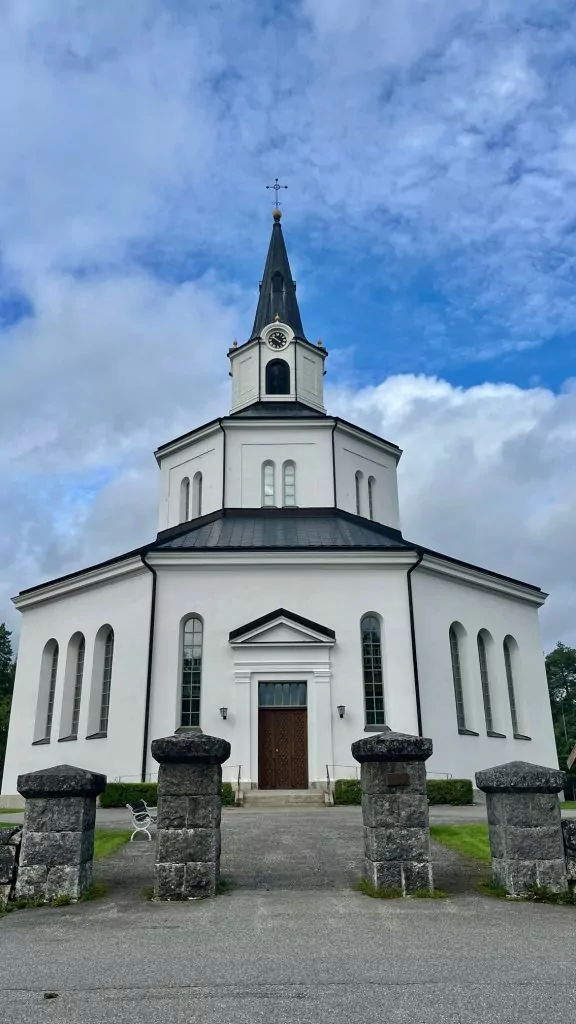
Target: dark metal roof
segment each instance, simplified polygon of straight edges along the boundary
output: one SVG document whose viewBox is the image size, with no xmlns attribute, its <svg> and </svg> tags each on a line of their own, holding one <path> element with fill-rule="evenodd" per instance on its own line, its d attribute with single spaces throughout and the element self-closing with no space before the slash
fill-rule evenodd
<svg viewBox="0 0 576 1024">
<path fill-rule="evenodd" d="M 232 413 L 230 417 L 239 418 L 252 418 L 256 419 L 269 418 L 277 419 L 306 418 L 326 418 L 326 413 L 308 406 L 299 401 L 281 402 L 275 402 L 257 401 L 239 411 Z"/>
<path fill-rule="evenodd" d="M 278 319 L 292 328 L 296 337 L 306 341 L 296 295 L 296 285 L 292 276 L 278 212 L 274 211 L 274 222 L 263 277 L 260 286 L 259 298 L 251 338 L 259 337 L 266 326 Z"/>
<path fill-rule="evenodd" d="M 330 509 L 299 509 L 295 510 L 247 509 L 227 510 L 205 518 L 204 522 L 190 523 L 166 532 L 169 536 L 160 535 L 151 550 L 250 550 L 393 549 L 412 549 L 412 545 L 406 543 L 398 532 L 341 511 Z"/>
<path fill-rule="evenodd" d="M 283 608 L 279 608 L 260 617 L 240 627 L 233 629 L 229 634 L 229 640 L 231 641 L 253 631 L 253 630 L 272 622 L 281 617 L 308 628 L 325 636 L 330 639 L 335 639 L 336 635 L 334 630 L 299 615 Z"/>
</svg>

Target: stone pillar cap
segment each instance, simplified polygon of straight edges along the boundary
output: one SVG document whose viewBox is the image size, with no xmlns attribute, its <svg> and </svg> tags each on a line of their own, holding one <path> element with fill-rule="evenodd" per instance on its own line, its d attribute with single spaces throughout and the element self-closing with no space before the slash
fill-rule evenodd
<svg viewBox="0 0 576 1024">
<path fill-rule="evenodd" d="M 373 762 L 414 761 L 425 761 L 431 756 L 433 749 L 432 739 L 392 731 L 389 727 L 384 727 L 381 733 L 367 736 L 353 743 L 351 749 L 353 757 L 360 763 Z"/>
<path fill-rule="evenodd" d="M 224 739 L 205 734 L 199 730 L 192 731 L 194 732 L 177 734 L 153 740 L 151 746 L 151 752 L 154 759 L 162 764 L 186 763 L 221 764 L 229 758 L 231 750 L 230 743 Z"/>
<path fill-rule="evenodd" d="M 105 775 L 93 772 L 69 765 L 60 765 L 54 767 L 20 775 L 17 780 L 17 789 L 20 794 L 27 798 L 50 796 L 98 796 L 106 787 L 107 779 Z"/>
<path fill-rule="evenodd" d="M 476 786 L 483 792 L 559 792 L 565 787 L 566 773 L 560 770 L 541 766 L 521 761 L 514 761 L 475 773 Z"/>
</svg>

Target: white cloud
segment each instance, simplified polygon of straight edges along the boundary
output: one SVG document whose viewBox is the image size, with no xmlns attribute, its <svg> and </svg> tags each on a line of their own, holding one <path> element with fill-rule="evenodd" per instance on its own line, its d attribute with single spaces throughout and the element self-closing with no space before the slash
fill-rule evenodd
<svg viewBox="0 0 576 1024">
<path fill-rule="evenodd" d="M 561 637 L 576 643 L 576 580 L 573 567 L 576 563 L 576 480 L 574 476 L 574 452 L 576 448 L 576 389 L 571 387 L 559 396 L 540 388 L 524 390 L 509 384 L 487 384 L 466 389 L 453 387 L 443 380 L 408 375 L 390 378 L 377 387 L 353 391 L 342 389 L 331 392 L 331 406 L 345 416 L 401 445 L 404 450 L 399 473 L 403 530 L 405 537 L 439 551 L 542 587 L 551 594 L 541 616 L 547 647 Z"/>
<path fill-rule="evenodd" d="M 91 4 L 75 0 L 7 0 L 0 16 L 0 280 L 21 288 L 33 302 L 34 316 L 0 334 L 0 619 L 9 612 L 8 597 L 19 588 L 131 547 L 154 531 L 155 466 L 150 452 L 158 443 L 228 408 L 225 352 L 232 337 L 246 335 L 255 296 L 245 283 L 257 278 L 264 253 L 253 243 L 264 181 L 288 175 L 290 220 L 351 263 L 370 252 L 374 288 L 400 265 L 429 264 L 453 317 L 475 313 L 488 323 L 482 339 L 461 339 L 453 358 L 480 359 L 538 346 L 549 335 L 576 327 L 572 283 L 576 254 L 573 228 L 576 94 L 568 51 L 576 16 L 557 0 L 543 16 L 539 0 L 394 0 L 382 5 L 369 0 L 309 0 L 270 9 L 254 0 L 192 5 L 163 0 Z M 574 493 L 568 450 L 573 441 L 574 395 L 501 385 L 463 391 L 429 378 L 395 377 L 372 390 L 352 390 L 348 353 L 341 348 L 330 373 L 350 386 L 332 394 L 345 413 L 383 431 L 407 449 L 402 465 L 406 533 L 421 541 L 542 584 L 554 593 L 544 617 L 549 638 L 574 634 L 574 593 L 568 570 Z M 305 251 L 292 257 L 307 268 L 298 293 L 322 295 L 317 321 L 330 300 L 330 281 Z M 445 351 L 446 323 L 422 306 L 413 321 L 428 349 Z"/>
</svg>

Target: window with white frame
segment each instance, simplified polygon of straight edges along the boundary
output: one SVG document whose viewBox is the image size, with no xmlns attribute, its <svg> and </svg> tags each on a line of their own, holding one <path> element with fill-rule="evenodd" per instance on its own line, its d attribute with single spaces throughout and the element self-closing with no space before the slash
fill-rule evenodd
<svg viewBox="0 0 576 1024">
<path fill-rule="evenodd" d="M 189 521 L 190 516 L 190 481 L 189 477 L 184 477 L 181 482 L 180 489 L 180 521 L 181 523 Z"/>
<path fill-rule="evenodd" d="M 493 721 L 488 664 L 487 649 L 487 636 L 485 631 L 479 631 L 477 638 L 477 642 L 481 682 L 486 728 L 488 733 L 493 732 Z"/>
<path fill-rule="evenodd" d="M 512 725 L 514 737 L 520 733 L 519 727 L 517 704 L 516 699 L 514 673 L 514 666 L 515 654 L 517 646 L 514 638 L 510 636 L 506 636 L 503 642 L 503 649 L 505 669 Z"/>
<path fill-rule="evenodd" d="M 262 464 L 262 506 L 275 506 L 275 466 L 274 462 L 268 460 Z"/>
<path fill-rule="evenodd" d="M 373 614 L 363 616 L 361 623 L 362 664 L 363 676 L 366 726 L 384 726 L 385 722 L 381 636 L 381 628 L 379 619 Z"/>
<path fill-rule="evenodd" d="M 200 710 L 203 640 L 203 622 L 198 616 L 191 616 L 183 623 L 182 640 L 181 703 L 180 726 L 185 727 L 200 726 Z"/>
<path fill-rule="evenodd" d="M 76 659 L 72 705 L 71 727 L 70 732 L 71 736 L 77 737 L 78 733 L 82 691 L 85 656 L 85 639 L 83 635 L 79 638 L 76 654 Z"/>
<path fill-rule="evenodd" d="M 45 740 L 50 740 L 53 719 L 55 695 L 57 676 L 59 653 L 59 646 L 57 642 L 53 641 L 53 647 L 51 652 L 50 661 L 48 695 L 44 736 Z"/>
<path fill-rule="evenodd" d="M 114 632 L 111 627 L 106 634 L 104 642 L 104 651 L 102 675 L 102 682 L 100 712 L 99 731 L 102 733 L 107 733 L 109 718 L 110 699 L 113 661 L 114 647 Z"/>
<path fill-rule="evenodd" d="M 368 509 L 369 519 L 372 520 L 374 519 L 374 509 L 375 491 L 376 481 L 374 476 L 370 476 L 368 479 Z"/>
<path fill-rule="evenodd" d="M 466 719 L 464 697 L 463 683 L 461 661 L 461 628 L 458 624 L 454 623 L 450 626 L 449 633 L 449 639 L 456 712 L 457 724 L 459 730 L 466 731 Z"/>
<path fill-rule="evenodd" d="M 362 504 L 361 491 L 362 489 L 363 475 L 361 471 L 356 471 L 355 476 L 355 506 L 357 515 L 361 515 Z"/>
<path fill-rule="evenodd" d="M 296 469 L 294 461 L 288 459 L 283 466 L 283 506 L 288 507 L 296 505 Z"/>
<path fill-rule="evenodd" d="M 196 518 L 202 515 L 202 496 L 203 482 L 202 473 L 199 471 L 194 474 L 192 485 L 192 518 Z"/>
</svg>

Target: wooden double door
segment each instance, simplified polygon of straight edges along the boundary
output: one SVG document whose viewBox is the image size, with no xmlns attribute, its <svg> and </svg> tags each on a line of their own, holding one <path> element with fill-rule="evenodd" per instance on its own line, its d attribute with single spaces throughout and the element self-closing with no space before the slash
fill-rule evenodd
<svg viewBox="0 0 576 1024">
<path fill-rule="evenodd" d="M 259 789 L 308 789 L 307 716 L 307 707 L 259 707 Z"/>
</svg>

